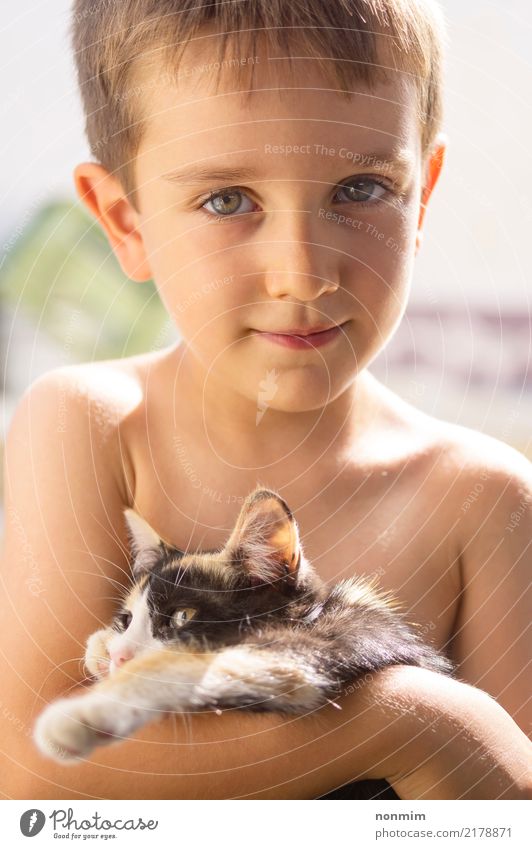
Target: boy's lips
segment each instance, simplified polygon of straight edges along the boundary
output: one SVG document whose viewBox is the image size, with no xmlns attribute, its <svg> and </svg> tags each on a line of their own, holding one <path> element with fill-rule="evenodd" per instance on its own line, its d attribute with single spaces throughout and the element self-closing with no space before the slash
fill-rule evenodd
<svg viewBox="0 0 532 849">
<path fill-rule="evenodd" d="M 340 335 L 342 328 L 349 322 L 344 322 L 340 324 L 318 325 L 313 328 L 302 329 L 300 328 L 294 328 L 289 330 L 269 331 L 256 331 L 257 335 L 267 339 L 277 344 L 292 348 L 304 349 L 307 348 L 318 347 L 327 343 Z"/>
<path fill-rule="evenodd" d="M 262 331 L 276 334 L 277 335 L 284 334 L 288 335 L 307 336 L 326 331 L 335 327 L 340 326 L 336 323 L 329 324 L 315 325 L 314 327 L 304 328 L 295 327 L 284 330 L 277 329 L 272 331 Z"/>
</svg>

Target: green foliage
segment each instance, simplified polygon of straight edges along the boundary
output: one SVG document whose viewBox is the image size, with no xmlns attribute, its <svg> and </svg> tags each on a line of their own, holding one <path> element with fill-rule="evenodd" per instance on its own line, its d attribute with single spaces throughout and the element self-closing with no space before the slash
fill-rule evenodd
<svg viewBox="0 0 532 849">
<path fill-rule="evenodd" d="M 100 227 L 78 203 L 54 201 L 41 208 L 18 236 L 7 240 L 8 253 L 0 271 L 0 294 L 3 300 L 30 315 L 36 323 L 68 351 L 71 358 L 79 361 L 122 357 L 170 344 L 177 336 L 151 281 L 142 283 L 132 281 L 124 275 Z"/>
</svg>

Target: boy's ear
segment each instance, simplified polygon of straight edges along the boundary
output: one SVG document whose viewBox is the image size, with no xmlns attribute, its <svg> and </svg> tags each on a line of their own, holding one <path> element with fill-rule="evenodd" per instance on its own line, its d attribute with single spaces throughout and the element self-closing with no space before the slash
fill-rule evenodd
<svg viewBox="0 0 532 849">
<path fill-rule="evenodd" d="M 92 161 L 78 164 L 74 170 L 74 181 L 78 195 L 89 211 L 99 222 L 106 234 L 113 250 L 124 272 L 130 279 L 140 282 L 150 279 L 152 275 L 147 259 L 141 234 L 138 226 L 139 220 L 138 214 L 125 195 L 120 181 L 102 166 Z"/>
<path fill-rule="evenodd" d="M 440 132 L 437 136 L 431 152 L 428 156 L 424 169 L 424 178 L 421 196 L 420 208 L 416 238 L 415 254 L 419 251 L 422 242 L 424 218 L 429 199 L 440 175 L 445 159 L 448 143 L 448 136 Z"/>
</svg>

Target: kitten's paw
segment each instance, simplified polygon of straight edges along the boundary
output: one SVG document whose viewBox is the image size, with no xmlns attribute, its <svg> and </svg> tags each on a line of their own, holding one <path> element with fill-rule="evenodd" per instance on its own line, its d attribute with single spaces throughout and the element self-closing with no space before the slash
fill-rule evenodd
<svg viewBox="0 0 532 849">
<path fill-rule="evenodd" d="M 87 640 L 85 656 L 85 664 L 86 668 L 91 675 L 99 679 L 103 678 L 109 675 L 110 671 L 110 658 L 107 646 L 109 640 L 115 633 L 112 629 L 106 628 L 93 633 Z"/>
<path fill-rule="evenodd" d="M 117 707 L 108 698 L 94 693 L 83 697 L 58 700 L 49 705 L 39 717 L 34 728 L 34 738 L 38 747 L 43 754 L 61 763 L 84 758 L 97 746 L 117 742 L 139 724 L 133 721 L 134 717 L 128 709 L 123 710 L 119 721 L 117 717 Z"/>
</svg>

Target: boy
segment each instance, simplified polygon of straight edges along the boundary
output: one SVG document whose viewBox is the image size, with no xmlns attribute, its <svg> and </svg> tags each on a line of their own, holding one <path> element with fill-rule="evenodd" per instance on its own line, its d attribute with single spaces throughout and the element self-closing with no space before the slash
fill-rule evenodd
<svg viewBox="0 0 532 849">
<path fill-rule="evenodd" d="M 78 193 L 104 229 L 126 275 L 140 283 L 151 278 L 183 339 L 177 346 L 128 359 L 58 369 L 35 383 L 20 402 L 10 431 L 6 459 L 7 516 L 3 576 L 6 598 L 2 630 L 6 708 L 19 722 L 4 721 L 9 778 L 2 791 L 17 798 L 313 798 L 356 778 L 387 778 L 402 798 L 530 798 L 532 781 L 526 674 L 532 478 L 529 462 L 497 440 L 424 416 L 377 382 L 366 368 L 391 337 L 406 307 L 413 260 L 420 245 L 425 209 L 442 167 L 445 145 L 441 133 L 441 21 L 433 3 L 410 0 L 324 2 L 159 2 L 155 18 L 147 1 L 94 4 L 79 0 L 74 5 L 74 41 L 89 138 L 98 162 L 80 164 L 74 173 Z M 456 660 L 461 682 L 402 666 L 386 671 L 342 698 L 341 707 L 298 718 L 231 712 L 161 720 L 119 747 L 100 749 L 90 762 L 67 770 L 39 758 L 29 736 L 36 715 L 47 702 L 81 685 L 84 639 L 109 620 L 118 592 L 130 580 L 123 508 L 131 505 L 164 537 L 183 550 L 211 549 L 225 543 L 243 499 L 258 481 L 282 494 L 298 519 L 306 554 L 326 581 L 373 573 L 433 642 Z M 506 532 L 510 515 L 521 507 L 520 523 Z M 33 592 L 20 587 L 31 572 Z"/>
</svg>

